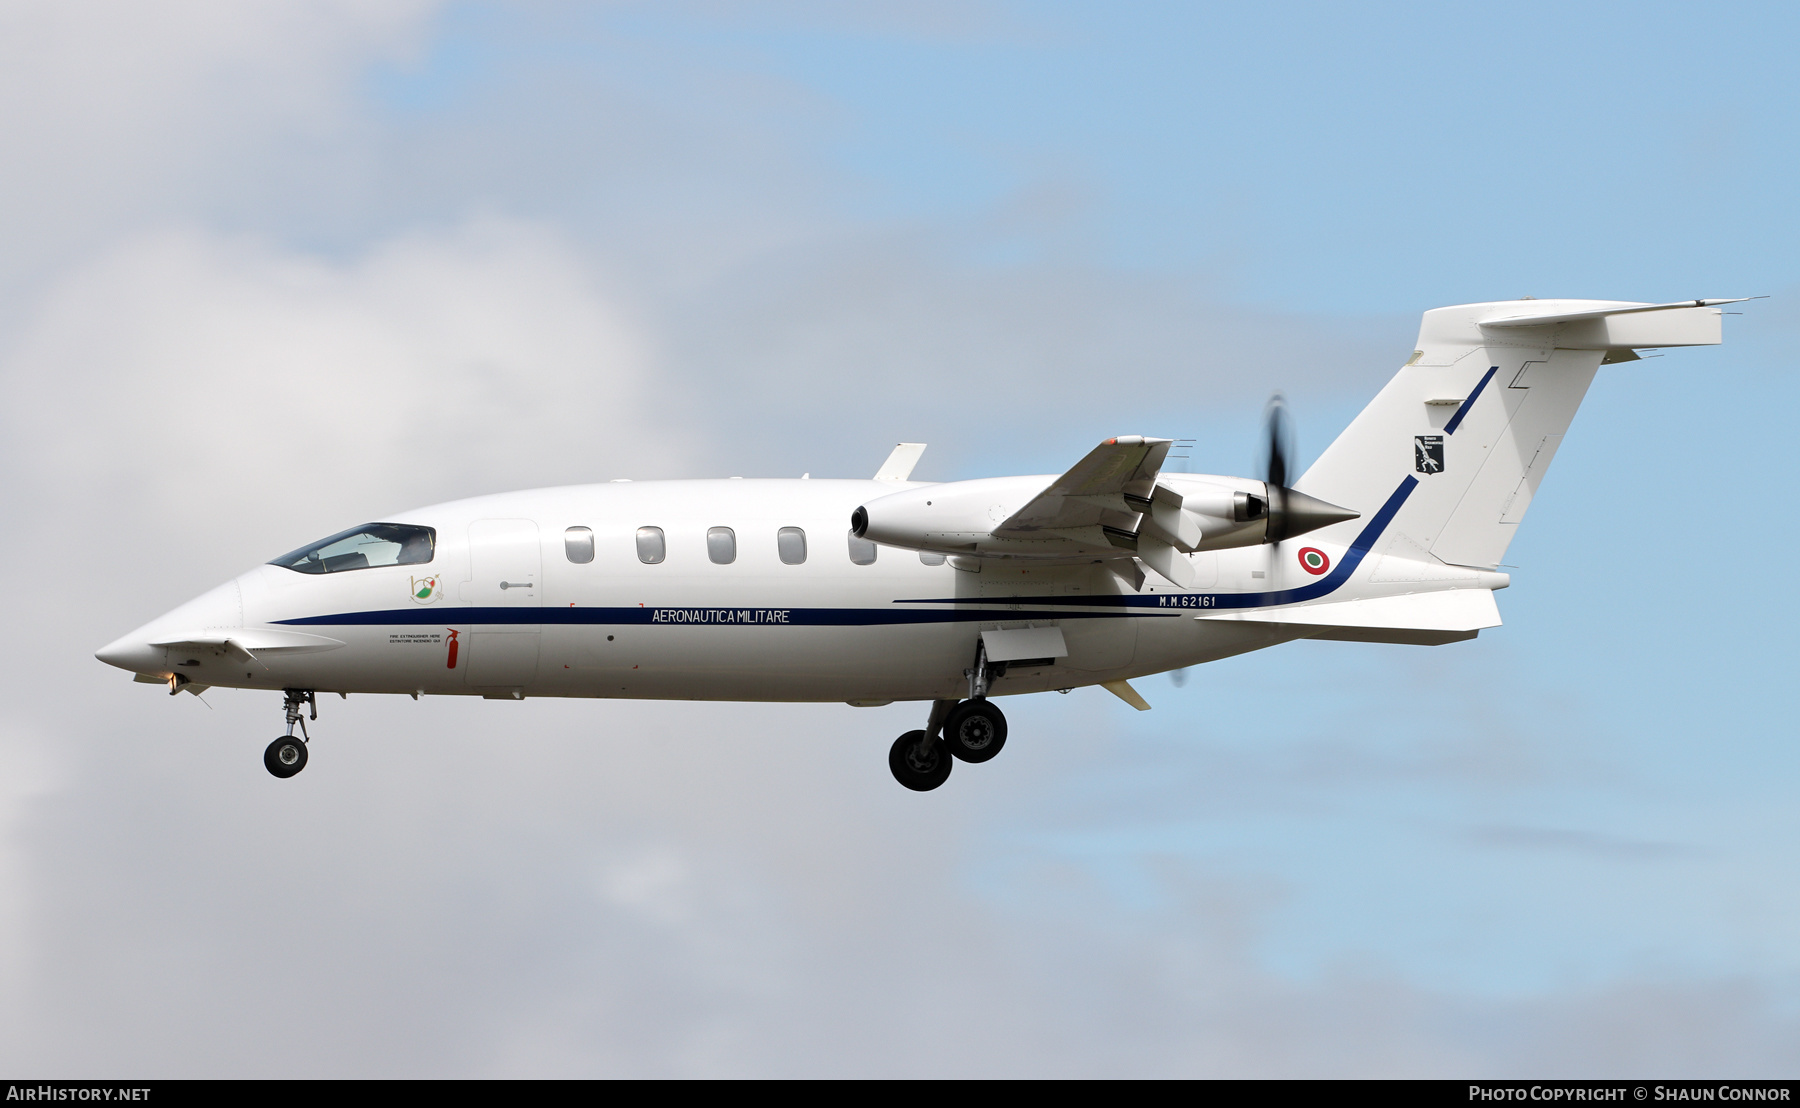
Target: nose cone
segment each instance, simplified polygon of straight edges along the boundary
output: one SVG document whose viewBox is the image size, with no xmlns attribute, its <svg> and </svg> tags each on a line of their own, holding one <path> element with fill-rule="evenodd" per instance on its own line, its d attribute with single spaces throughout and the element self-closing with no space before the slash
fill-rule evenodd
<svg viewBox="0 0 1800 1108">
<path fill-rule="evenodd" d="M 97 651 L 94 657 L 105 663 L 135 673 L 157 672 L 166 668 L 166 648 L 150 646 L 143 628 L 114 641 Z"/>
<path fill-rule="evenodd" d="M 159 645 L 183 641 L 210 631 L 236 629 L 242 626 L 242 603 L 239 584 L 235 579 L 173 610 L 98 650 L 95 655 L 98 660 L 131 672 L 160 674 L 167 672 L 167 648 Z"/>
</svg>

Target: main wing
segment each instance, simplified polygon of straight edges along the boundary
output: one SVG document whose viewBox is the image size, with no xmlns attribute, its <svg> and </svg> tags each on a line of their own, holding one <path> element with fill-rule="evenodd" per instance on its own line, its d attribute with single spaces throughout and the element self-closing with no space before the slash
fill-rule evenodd
<svg viewBox="0 0 1800 1108">
<path fill-rule="evenodd" d="M 1042 492 L 994 528 L 995 537 L 1031 538 L 1053 533 L 1097 546 L 1118 548 L 1119 556 L 1135 555 L 1161 575 L 1182 588 L 1192 584 L 1192 567 L 1181 554 L 1194 550 L 1202 536 L 1195 521 L 1181 512 L 1182 497 L 1156 482 L 1173 440 L 1138 436 L 1122 436 L 1104 441 Z"/>
<path fill-rule="evenodd" d="M 1139 515 L 1149 509 L 1157 477 L 1173 440 L 1121 435 L 1100 444 L 1042 492 L 994 528 L 995 536 L 1029 538 L 1043 533 L 1064 534 L 1108 527 L 1126 533 L 1134 532 Z"/>
</svg>

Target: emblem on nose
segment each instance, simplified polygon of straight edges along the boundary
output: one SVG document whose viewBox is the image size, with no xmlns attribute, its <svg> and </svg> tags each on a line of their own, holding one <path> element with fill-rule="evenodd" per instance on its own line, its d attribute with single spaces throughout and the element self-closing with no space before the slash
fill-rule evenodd
<svg viewBox="0 0 1800 1108">
<path fill-rule="evenodd" d="M 429 604 L 438 599 L 441 593 L 439 576 L 432 575 L 423 578 L 409 577 L 411 596 L 415 603 L 422 604 Z"/>
</svg>

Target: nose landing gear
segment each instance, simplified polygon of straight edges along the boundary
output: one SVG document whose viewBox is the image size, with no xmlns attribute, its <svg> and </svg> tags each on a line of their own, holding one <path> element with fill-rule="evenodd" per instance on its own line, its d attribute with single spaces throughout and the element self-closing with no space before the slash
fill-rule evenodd
<svg viewBox="0 0 1800 1108">
<path fill-rule="evenodd" d="M 294 776 L 305 767 L 307 760 L 307 747 L 304 741 L 286 735 L 275 740 L 265 749 L 264 765 L 273 776 L 284 779 Z"/>
<path fill-rule="evenodd" d="M 286 689 L 284 704 L 288 732 L 274 741 L 265 749 L 264 762 L 269 774 L 282 779 L 290 778 L 304 769 L 308 759 L 307 744 L 309 740 L 302 709 L 309 709 L 308 717 L 316 722 L 317 714 L 315 695 L 313 690 Z M 293 734 L 297 724 L 302 736 L 297 739 Z"/>
</svg>

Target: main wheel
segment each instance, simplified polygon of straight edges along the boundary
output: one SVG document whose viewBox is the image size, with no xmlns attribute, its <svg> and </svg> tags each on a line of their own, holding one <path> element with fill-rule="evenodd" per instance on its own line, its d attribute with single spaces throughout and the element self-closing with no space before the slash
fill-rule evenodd
<svg viewBox="0 0 1800 1108">
<path fill-rule="evenodd" d="M 285 779 L 298 774 L 307 764 L 307 745 L 293 736 L 284 736 L 277 739 L 267 747 L 264 758 L 266 769 L 275 777 Z"/>
<path fill-rule="evenodd" d="M 983 762 L 992 758 L 1003 748 L 1007 735 L 1007 726 L 1003 713 L 987 699 L 965 701 L 953 708 L 945 721 L 942 734 L 946 743 L 956 758 L 972 763 Z"/>
<path fill-rule="evenodd" d="M 922 753 L 921 745 L 927 733 L 922 729 L 903 733 L 892 745 L 889 758 L 891 773 L 900 784 L 913 791 L 930 791 L 943 784 L 951 772 L 953 761 L 944 741 L 933 742 Z"/>
</svg>

